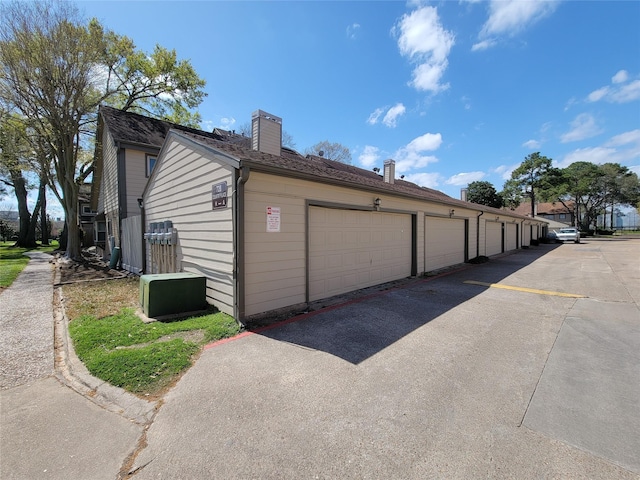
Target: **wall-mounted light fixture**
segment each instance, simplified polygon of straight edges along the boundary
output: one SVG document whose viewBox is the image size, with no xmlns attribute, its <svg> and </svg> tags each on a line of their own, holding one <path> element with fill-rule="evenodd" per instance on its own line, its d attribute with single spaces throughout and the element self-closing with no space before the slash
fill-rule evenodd
<svg viewBox="0 0 640 480">
<path fill-rule="evenodd" d="M 455 210 L 453 209 L 452 208 L 449 212 L 449 216 L 450 218 L 453 217 L 454 213 L 455 215 Z"/>
<path fill-rule="evenodd" d="M 143 207 L 143 198 L 137 198 L 137 203 L 140 209 L 144 208 Z"/>
<path fill-rule="evenodd" d="M 380 198 L 376 198 L 374 201 L 374 207 L 376 211 L 378 211 L 380 210 L 381 200 Z"/>
<path fill-rule="evenodd" d="M 495 220 L 498 221 L 499 220 L 499 216 L 496 216 Z"/>
</svg>

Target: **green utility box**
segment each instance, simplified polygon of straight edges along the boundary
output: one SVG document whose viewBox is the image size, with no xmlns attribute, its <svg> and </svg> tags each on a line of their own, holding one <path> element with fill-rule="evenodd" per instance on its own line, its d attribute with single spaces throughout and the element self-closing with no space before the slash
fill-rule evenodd
<svg viewBox="0 0 640 480">
<path fill-rule="evenodd" d="M 152 318 L 159 316 L 202 310 L 207 307 L 206 296 L 206 276 L 190 273 L 169 273 L 167 274 L 149 274 L 140 276 L 140 303 L 146 316 Z"/>
</svg>

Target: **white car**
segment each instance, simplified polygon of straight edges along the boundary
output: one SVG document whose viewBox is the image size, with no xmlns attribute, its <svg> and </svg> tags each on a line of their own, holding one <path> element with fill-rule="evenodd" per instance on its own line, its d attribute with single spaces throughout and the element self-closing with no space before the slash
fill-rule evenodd
<svg viewBox="0 0 640 480">
<path fill-rule="evenodd" d="M 572 241 L 575 243 L 580 243 L 580 233 L 578 229 L 573 227 L 568 227 L 566 228 L 562 228 L 555 232 L 555 237 L 558 242 Z"/>
</svg>

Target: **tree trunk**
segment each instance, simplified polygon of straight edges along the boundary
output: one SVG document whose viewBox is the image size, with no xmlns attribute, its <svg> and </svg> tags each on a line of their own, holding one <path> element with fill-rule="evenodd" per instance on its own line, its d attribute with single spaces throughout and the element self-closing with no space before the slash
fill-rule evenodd
<svg viewBox="0 0 640 480">
<path fill-rule="evenodd" d="M 41 207 L 40 213 L 41 231 L 41 245 L 49 245 L 49 232 L 47 226 L 47 221 L 46 208 L 47 204 L 46 199 L 46 179 L 41 176 L 40 183 Z"/>
<path fill-rule="evenodd" d="M 23 176 L 21 171 L 10 170 L 10 173 L 12 180 L 18 206 L 19 220 L 19 226 L 18 239 L 15 246 L 23 248 L 36 248 L 35 235 L 31 238 L 30 235 L 31 215 L 28 209 L 27 199 L 28 193 L 26 180 Z"/>
</svg>

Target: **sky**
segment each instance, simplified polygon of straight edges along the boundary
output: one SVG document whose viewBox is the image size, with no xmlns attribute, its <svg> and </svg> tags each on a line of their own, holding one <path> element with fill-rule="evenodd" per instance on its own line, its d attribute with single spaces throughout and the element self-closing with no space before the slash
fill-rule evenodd
<svg viewBox="0 0 640 480">
<path fill-rule="evenodd" d="M 252 112 L 259 109 L 283 118 L 283 129 L 291 135 L 299 152 L 322 140 L 337 142 L 350 148 L 353 164 L 368 169 L 382 166 L 385 159 L 396 160 L 396 173 L 417 184 L 443 191 L 456 199 L 470 181 L 490 181 L 499 192 L 515 167 L 534 151 L 553 159 L 555 165 L 563 168 L 576 161 L 617 162 L 640 174 L 640 1 L 615 1 L 452 0 L 435 2 L 417 1 L 305 1 L 165 2 L 83 1 L 76 3 L 88 18 L 95 17 L 107 28 L 132 38 L 138 48 L 150 53 L 156 44 L 176 50 L 180 59 L 188 59 L 206 83 L 207 96 L 199 108 L 205 131 L 218 127 L 235 130 L 250 122 Z"/>
</svg>

